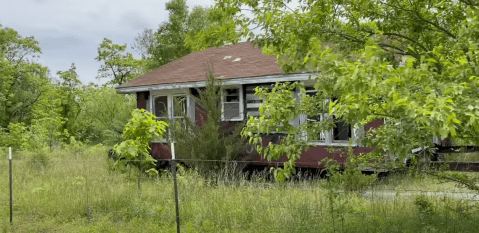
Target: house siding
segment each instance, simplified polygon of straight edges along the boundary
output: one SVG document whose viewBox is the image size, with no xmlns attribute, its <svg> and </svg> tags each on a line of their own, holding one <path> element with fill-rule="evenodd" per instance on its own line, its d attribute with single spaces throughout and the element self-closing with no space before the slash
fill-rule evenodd
<svg viewBox="0 0 479 233">
<path fill-rule="evenodd" d="M 172 159 L 170 147 L 167 143 L 156 142 L 152 142 L 151 144 L 150 142 L 151 151 L 152 152 L 150 152 L 153 158 L 158 159 Z"/>
<path fill-rule="evenodd" d="M 312 147 L 303 153 L 301 157 L 297 162 L 297 167 L 302 168 L 322 168 L 325 166 L 319 164 L 320 161 L 326 158 L 330 158 L 336 160 L 340 165 L 344 166 L 347 160 L 347 155 L 339 152 L 333 153 L 328 152 L 328 147 L 332 146 L 340 148 L 345 146 L 333 145 L 319 145 Z M 270 162 L 263 158 L 258 153 L 255 148 L 245 143 L 243 150 L 238 156 L 238 160 L 243 161 L 247 161 L 251 164 L 265 166 L 282 166 L 283 162 L 287 161 L 287 157 L 283 156 L 278 160 Z M 159 142 L 153 142 L 151 145 L 151 154 L 155 159 L 164 160 L 172 159 L 170 145 Z M 201 126 L 205 124 L 207 120 L 207 113 L 198 103 L 194 103 L 195 105 L 194 115 L 197 126 Z M 378 119 L 366 124 L 364 128 L 366 132 L 371 129 L 376 128 L 384 124 L 384 120 Z M 230 130 L 242 122 L 236 121 L 223 121 L 221 129 L 224 130 Z M 358 146 L 353 148 L 353 153 L 357 155 L 361 153 L 367 153 L 373 150 L 371 148 L 361 147 Z M 245 90 L 248 85 L 242 85 L 243 91 L 243 100 L 244 109 L 243 114 L 247 120 L 246 92 Z M 146 106 L 146 102 L 144 94 L 138 93 L 138 106 Z M 197 90 L 190 89 L 192 96 L 199 97 Z M 266 137 L 263 141 L 263 145 L 265 146 L 271 141 Z M 176 155 L 177 159 L 182 159 L 182 155 Z M 257 85 L 271 85 L 271 82 Z"/>
<path fill-rule="evenodd" d="M 315 146 L 317 147 L 312 147 L 308 150 L 304 151 L 301 157 L 297 162 L 297 167 L 302 168 L 322 168 L 325 166 L 319 164 L 323 159 L 328 158 L 334 159 L 342 166 L 344 166 L 347 160 L 347 155 L 339 152 L 333 153 L 328 153 L 328 146 Z M 288 161 L 287 156 L 282 156 L 279 160 L 269 161 L 265 159 L 252 147 L 246 144 L 242 152 L 238 156 L 238 161 L 247 161 L 252 164 L 256 165 L 271 166 L 282 166 L 282 163 Z M 160 160 L 165 160 L 172 159 L 170 145 L 165 143 L 155 142 L 151 144 L 151 153 L 154 158 Z M 373 149 L 364 147 L 357 147 L 353 149 L 353 153 L 357 155 L 370 152 Z M 263 145 L 269 144 L 270 140 L 268 139 L 263 139 Z M 182 155 L 176 155 L 177 159 L 182 160 Z"/>
<path fill-rule="evenodd" d="M 377 128 L 383 125 L 384 124 L 384 120 L 382 119 L 377 119 L 365 125 L 365 132 L 367 132 L 371 129 Z"/>
</svg>

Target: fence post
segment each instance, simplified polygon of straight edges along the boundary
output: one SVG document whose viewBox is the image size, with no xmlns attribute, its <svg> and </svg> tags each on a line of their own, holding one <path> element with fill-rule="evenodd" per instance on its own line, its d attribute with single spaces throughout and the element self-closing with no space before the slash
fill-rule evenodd
<svg viewBox="0 0 479 233">
<path fill-rule="evenodd" d="M 14 222 L 13 221 L 13 194 L 12 177 L 12 149 L 13 148 L 9 147 L 9 181 L 10 199 L 10 223 Z"/>
<path fill-rule="evenodd" d="M 174 178 L 174 183 L 175 201 L 176 217 L 177 229 L 177 233 L 180 233 L 180 222 L 179 213 L 178 194 L 177 184 L 176 165 L 176 158 L 175 153 L 174 144 L 172 141 L 171 145 L 172 161 L 172 166 L 173 166 L 172 170 Z"/>
</svg>

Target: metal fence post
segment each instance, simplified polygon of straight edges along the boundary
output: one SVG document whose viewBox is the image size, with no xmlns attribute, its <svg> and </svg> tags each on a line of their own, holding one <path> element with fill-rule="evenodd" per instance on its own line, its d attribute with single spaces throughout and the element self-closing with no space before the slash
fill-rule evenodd
<svg viewBox="0 0 479 233">
<path fill-rule="evenodd" d="M 180 222 L 179 213 L 178 194 L 177 184 L 176 165 L 176 158 L 175 154 L 174 143 L 171 143 L 172 162 L 172 166 L 174 181 L 175 202 L 176 216 L 177 229 L 177 233 L 180 233 Z"/>
<path fill-rule="evenodd" d="M 13 221 L 13 194 L 12 177 L 12 149 L 13 148 L 9 147 L 9 181 L 10 199 L 10 223 L 14 222 Z"/>
</svg>

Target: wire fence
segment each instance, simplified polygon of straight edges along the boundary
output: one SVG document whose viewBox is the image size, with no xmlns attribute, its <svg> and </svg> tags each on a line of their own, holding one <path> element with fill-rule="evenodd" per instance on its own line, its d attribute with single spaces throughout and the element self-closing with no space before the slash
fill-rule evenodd
<svg viewBox="0 0 479 233">
<path fill-rule="evenodd" d="M 274 232 L 306 232 L 332 230 L 342 232 L 349 231 L 348 227 L 359 226 L 370 232 L 375 231 L 376 227 L 387 227 L 393 225 L 400 228 L 412 223 L 421 224 L 429 221 L 430 226 L 441 227 L 444 221 L 449 221 L 445 229 L 452 230 L 477 229 L 479 223 L 479 193 L 459 188 L 450 183 L 442 183 L 429 179 L 412 179 L 406 180 L 402 178 L 378 180 L 355 191 L 346 191 L 337 186 L 332 186 L 330 181 L 312 173 L 284 183 L 275 183 L 269 170 L 251 170 L 240 172 L 236 167 L 245 168 L 237 164 L 252 163 L 248 161 L 194 160 L 182 160 L 185 164 L 178 166 L 178 186 L 177 190 L 181 227 L 187 228 L 192 226 L 200 232 L 209 227 L 217 230 L 228 229 L 233 231 L 241 229 L 251 232 L 269 231 Z M 133 167 L 122 173 L 115 169 L 115 162 L 103 155 L 96 158 L 78 156 L 77 158 L 40 158 L 24 156 L 13 159 L 13 213 L 14 221 L 39 221 L 46 216 L 63 219 L 84 218 L 90 222 L 101 221 L 107 217 L 116 221 L 138 218 L 151 219 L 161 219 L 162 224 L 174 226 L 176 221 L 174 179 L 169 165 L 156 176 L 149 176 L 139 172 Z M 8 160 L 0 159 L 0 187 L 8 187 Z M 203 164 L 208 169 L 220 164 L 225 170 L 218 172 L 205 172 L 198 169 L 186 169 L 185 166 L 191 163 Z M 1 191 L 0 216 L 9 216 L 8 192 Z"/>
</svg>

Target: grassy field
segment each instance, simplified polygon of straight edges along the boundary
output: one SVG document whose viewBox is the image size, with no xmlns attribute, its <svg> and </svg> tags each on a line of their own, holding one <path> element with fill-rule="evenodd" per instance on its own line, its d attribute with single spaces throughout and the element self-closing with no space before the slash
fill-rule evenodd
<svg viewBox="0 0 479 233">
<path fill-rule="evenodd" d="M 479 153 L 458 153 L 454 154 L 446 154 L 445 157 L 445 161 L 460 161 L 475 162 L 479 162 Z"/>
<path fill-rule="evenodd" d="M 433 178 L 422 175 L 395 175 L 374 183 L 360 192 L 345 192 L 332 186 L 326 180 L 297 182 L 278 184 L 256 177 L 249 181 L 242 179 L 227 179 L 222 176 L 206 180 L 193 172 L 183 172 L 179 179 L 180 213 L 182 232 L 476 232 L 479 227 L 479 203 L 450 197 L 431 196 L 424 192 L 408 196 L 398 195 L 408 190 L 465 192 L 450 183 L 440 183 Z M 120 174 L 112 169 L 112 162 L 106 159 L 105 147 L 92 147 L 84 150 L 57 150 L 47 155 L 36 153 L 16 153 L 14 164 L 14 223 L 9 224 L 8 185 L 8 161 L 4 155 L 0 157 L 0 231 L 9 232 L 176 232 L 173 184 L 172 176 L 165 172 L 159 177 L 144 179 L 142 185 L 142 199 L 138 197 L 136 173 Z M 389 199 L 375 198 L 384 190 L 395 190 L 399 194 Z"/>
</svg>

